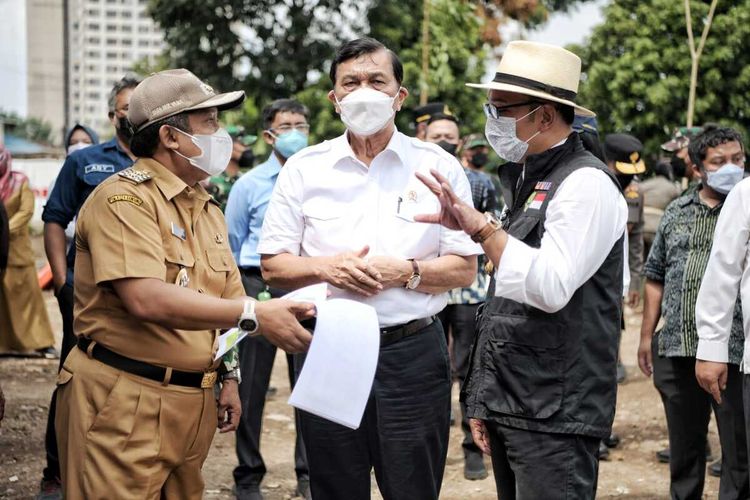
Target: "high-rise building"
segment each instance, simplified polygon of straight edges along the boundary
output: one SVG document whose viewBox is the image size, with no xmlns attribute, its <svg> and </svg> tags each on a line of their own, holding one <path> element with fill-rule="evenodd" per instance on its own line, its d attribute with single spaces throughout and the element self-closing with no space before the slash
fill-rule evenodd
<svg viewBox="0 0 750 500">
<path fill-rule="evenodd" d="M 147 12 L 147 0 L 63 0 L 68 6 L 67 54 L 68 76 L 68 125 L 78 122 L 86 124 L 107 135 L 112 130 L 108 120 L 108 97 L 113 84 L 133 68 L 135 63 L 145 59 L 151 61 L 162 52 L 164 43 L 162 34 Z"/>
<path fill-rule="evenodd" d="M 51 124 L 56 142 L 61 142 L 66 120 L 64 95 L 65 89 L 63 28 L 64 24 L 63 0 L 26 0 L 26 94 L 27 100 L 25 114 L 30 117 L 40 118 Z"/>
</svg>

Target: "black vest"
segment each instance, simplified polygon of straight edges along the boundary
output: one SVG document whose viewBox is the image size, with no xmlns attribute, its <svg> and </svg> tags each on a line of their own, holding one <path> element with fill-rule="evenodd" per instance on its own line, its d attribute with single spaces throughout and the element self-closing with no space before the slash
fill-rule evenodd
<svg viewBox="0 0 750 500">
<path fill-rule="evenodd" d="M 547 432 L 579 434 L 602 438 L 609 435 L 614 417 L 616 397 L 616 369 L 622 308 L 623 272 L 623 237 L 613 247 L 602 265 L 591 278 L 575 291 L 569 303 L 559 311 L 551 313 L 515 301 L 494 296 L 494 277 L 477 325 L 477 334 L 470 362 L 470 370 L 462 391 L 462 399 L 467 405 L 469 416 L 520 428 Z M 509 209 L 504 216 L 503 224 L 508 234 L 534 248 L 541 247 L 546 210 L 558 187 L 568 175 L 580 168 L 591 167 L 604 171 L 619 186 L 604 164 L 583 148 L 577 134 L 573 133 L 564 144 L 527 159 L 524 181 L 519 182 L 522 165 L 506 164 L 501 169 L 501 180 Z"/>
</svg>

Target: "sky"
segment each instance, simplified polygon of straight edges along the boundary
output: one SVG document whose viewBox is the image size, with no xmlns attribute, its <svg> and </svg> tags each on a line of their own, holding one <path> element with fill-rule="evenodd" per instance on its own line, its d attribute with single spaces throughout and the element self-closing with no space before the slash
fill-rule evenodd
<svg viewBox="0 0 750 500">
<path fill-rule="evenodd" d="M 547 24 L 540 30 L 525 32 L 525 39 L 563 46 L 573 43 L 581 43 L 590 33 L 593 27 L 603 21 L 602 8 L 610 0 L 595 0 L 581 5 L 576 9 L 572 9 L 569 14 L 556 14 L 551 16 Z"/>
<path fill-rule="evenodd" d="M 0 9 L 3 19 L 3 27 L 0 31 L 0 109 L 15 112 L 25 116 L 27 107 L 26 78 L 26 40 L 25 36 L 26 28 L 25 6 L 26 2 L 22 0 L 0 0 Z"/>
</svg>

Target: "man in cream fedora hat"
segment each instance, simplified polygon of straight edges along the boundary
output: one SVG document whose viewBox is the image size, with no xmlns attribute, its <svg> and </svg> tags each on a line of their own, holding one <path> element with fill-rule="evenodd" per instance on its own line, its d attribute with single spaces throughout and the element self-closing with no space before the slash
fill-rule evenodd
<svg viewBox="0 0 750 500">
<path fill-rule="evenodd" d="M 493 267 L 487 302 L 480 314 L 470 370 L 462 391 L 476 443 L 492 458 L 498 496 L 504 499 L 586 499 L 595 497 L 598 469 L 597 452 L 599 440 L 610 435 L 615 409 L 617 348 L 620 331 L 623 262 L 627 207 L 614 176 L 601 161 L 585 150 L 571 127 L 575 114 L 593 116 L 592 112 L 576 103 L 581 63 L 577 56 L 563 48 L 532 42 L 510 42 L 492 83 L 468 85 L 488 90 L 486 138 L 498 155 L 508 161 L 499 172 L 507 205 L 500 221 L 490 213 L 482 214 L 456 197 L 440 174 L 432 171 L 432 178 L 417 174 L 441 201 L 441 213 L 420 215 L 414 219 L 463 230 L 481 244 Z"/>
</svg>

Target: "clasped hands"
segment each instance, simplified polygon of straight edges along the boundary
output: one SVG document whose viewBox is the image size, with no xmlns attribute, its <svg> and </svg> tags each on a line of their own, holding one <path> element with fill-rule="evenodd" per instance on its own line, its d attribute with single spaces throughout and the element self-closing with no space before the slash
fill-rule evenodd
<svg viewBox="0 0 750 500">
<path fill-rule="evenodd" d="M 371 297 L 389 288 L 403 287 L 412 273 L 412 265 L 408 260 L 387 256 L 376 256 L 368 258 L 369 246 L 365 246 L 357 251 L 340 253 L 327 259 L 322 271 L 322 280 L 334 286 L 366 297 Z"/>
</svg>

